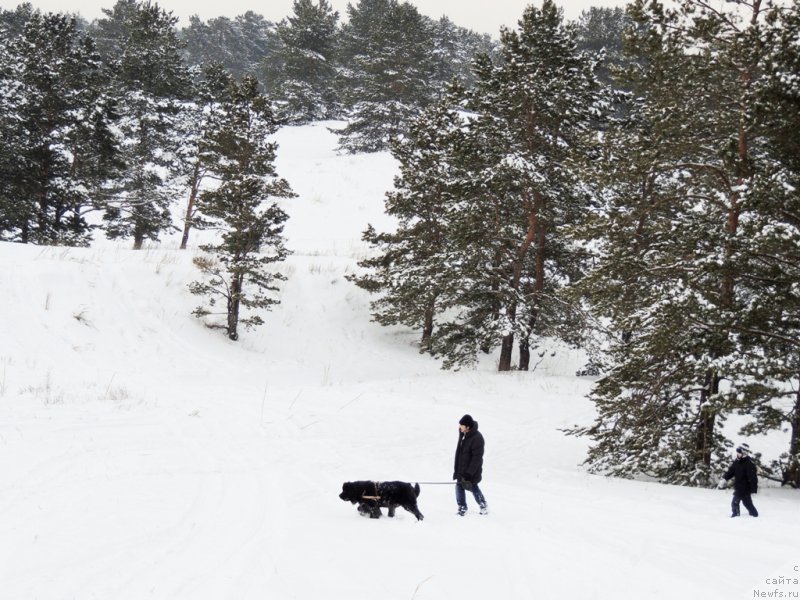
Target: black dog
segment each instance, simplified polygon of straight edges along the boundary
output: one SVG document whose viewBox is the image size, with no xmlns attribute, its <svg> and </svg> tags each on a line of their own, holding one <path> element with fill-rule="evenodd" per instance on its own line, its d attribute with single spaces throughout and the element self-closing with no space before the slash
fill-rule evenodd
<svg viewBox="0 0 800 600">
<path fill-rule="evenodd" d="M 419 483 L 413 486 L 409 483 L 400 481 L 383 482 L 365 481 L 343 482 L 342 493 L 338 496 L 343 500 L 358 505 L 358 512 L 363 515 L 367 515 L 371 518 L 380 518 L 382 506 L 388 508 L 388 517 L 394 517 L 396 507 L 400 506 L 415 516 L 420 522 L 424 518 L 417 508 L 417 498 L 420 492 Z"/>
</svg>

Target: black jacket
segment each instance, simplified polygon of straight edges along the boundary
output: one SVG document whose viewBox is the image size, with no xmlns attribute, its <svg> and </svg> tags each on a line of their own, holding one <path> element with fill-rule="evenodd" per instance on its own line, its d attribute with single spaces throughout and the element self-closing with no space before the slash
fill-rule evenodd
<svg viewBox="0 0 800 600">
<path fill-rule="evenodd" d="M 739 495 L 756 494 L 758 483 L 756 469 L 755 465 L 749 456 L 744 456 L 741 458 L 737 458 L 732 464 L 723 476 L 726 481 L 734 477 L 734 489 Z"/>
<path fill-rule="evenodd" d="M 466 434 L 459 433 L 459 441 L 456 449 L 453 479 L 457 480 L 462 479 L 478 484 L 481 481 L 484 449 L 484 439 L 482 435 L 478 430 L 478 424 L 476 421 L 475 424 Z"/>
</svg>

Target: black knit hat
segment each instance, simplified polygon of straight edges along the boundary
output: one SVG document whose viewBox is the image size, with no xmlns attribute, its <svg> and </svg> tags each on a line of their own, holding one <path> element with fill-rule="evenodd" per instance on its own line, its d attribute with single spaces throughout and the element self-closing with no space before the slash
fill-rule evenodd
<svg viewBox="0 0 800 600">
<path fill-rule="evenodd" d="M 745 455 L 749 455 L 751 451 L 749 445 L 746 443 L 742 443 L 741 445 L 736 448 L 736 452 Z"/>
<path fill-rule="evenodd" d="M 470 428 L 470 429 L 474 427 L 475 426 L 475 422 L 473 418 L 468 414 L 466 414 L 460 419 L 459 424 Z"/>
</svg>

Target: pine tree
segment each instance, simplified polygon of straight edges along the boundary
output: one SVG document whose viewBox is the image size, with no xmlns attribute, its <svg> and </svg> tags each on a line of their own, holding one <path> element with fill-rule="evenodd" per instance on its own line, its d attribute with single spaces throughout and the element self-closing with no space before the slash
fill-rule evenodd
<svg viewBox="0 0 800 600">
<path fill-rule="evenodd" d="M 263 73 L 263 63 L 272 61 L 280 45 L 274 24 L 251 10 L 232 19 L 225 17 L 216 17 L 204 22 L 196 15 L 190 17 L 188 26 L 181 30 L 180 36 L 185 44 L 185 55 L 187 64 L 201 68 L 210 63 L 217 63 L 237 78 L 247 75 L 258 76 L 265 84 L 269 84 Z"/>
<path fill-rule="evenodd" d="M 449 214 L 456 201 L 453 188 L 448 184 L 452 174 L 452 150 L 457 147 L 463 124 L 453 104 L 446 100 L 431 106 L 412 122 L 407 136 L 392 143 L 392 154 L 399 163 L 400 173 L 395 179 L 393 191 L 387 193 L 385 202 L 386 212 L 398 220 L 396 232 L 379 233 L 370 225 L 362 238 L 374 247 L 376 254 L 358 264 L 367 271 L 361 275 L 347 277 L 360 287 L 379 296 L 371 304 L 373 319 L 383 325 L 402 324 L 422 331 L 421 350 L 427 350 L 434 328 L 439 298 L 445 294 L 449 283 L 443 269 L 448 249 Z"/>
<path fill-rule="evenodd" d="M 546 1 L 541 8 L 527 7 L 516 31 L 503 30 L 497 65 L 485 54 L 476 59 L 476 88 L 466 93 L 465 108 L 474 114 L 467 127 L 468 140 L 459 151 L 457 183 L 461 199 L 456 207 L 451 236 L 457 251 L 458 284 L 445 304 L 456 316 L 442 323 L 433 341 L 433 352 L 446 357 L 445 366 L 474 362 L 477 351 L 501 345 L 499 371 L 511 370 L 515 343 L 520 345 L 519 369 L 529 369 L 531 340 L 548 335 L 563 337 L 575 317 L 555 296 L 565 283 L 580 276 L 585 252 L 565 237 L 565 228 L 583 218 L 590 198 L 580 173 L 582 156 L 589 152 L 588 142 L 601 104 L 600 90 L 593 74 L 594 59 L 576 51 L 574 27 L 565 24 L 554 2 Z"/>
<path fill-rule="evenodd" d="M 463 87 L 471 88 L 475 80 L 472 65 L 474 59 L 477 54 L 486 54 L 491 55 L 495 52 L 496 44 L 488 34 L 481 34 L 456 25 L 448 17 L 444 16 L 437 21 L 431 23 L 433 34 L 433 54 L 435 69 L 432 79 L 432 86 L 436 94 L 442 97 L 446 94 L 451 84 L 457 79 Z"/>
<path fill-rule="evenodd" d="M 349 152 L 371 152 L 387 149 L 390 140 L 404 132 L 408 120 L 419 113 L 433 98 L 432 82 L 434 64 L 432 56 L 433 36 L 428 20 L 422 17 L 414 6 L 406 2 L 399 3 L 395 0 L 360 0 L 357 6 L 348 5 L 349 21 L 343 28 L 340 54 L 341 72 L 341 98 L 349 114 L 349 124 L 340 131 L 340 148 Z"/>
<path fill-rule="evenodd" d="M 34 12 L 32 4 L 28 3 L 23 3 L 18 5 L 14 11 L 0 10 L 0 27 L 3 31 L 3 39 L 9 41 L 13 38 L 21 35 L 26 25 L 31 18 Z"/>
<path fill-rule="evenodd" d="M 279 302 L 268 294 L 277 291 L 276 282 L 285 279 L 284 275 L 267 270 L 271 264 L 284 260 L 287 254 L 281 235 L 287 215 L 272 199 L 293 197 L 288 182 L 277 177 L 274 166 L 276 146 L 267 139 L 277 128 L 267 98 L 259 93 L 257 79 L 246 76 L 241 83 L 232 85 L 230 99 L 220 107 L 219 116 L 207 131 L 201 152 L 203 163 L 218 181 L 218 188 L 202 192 L 199 198 L 199 209 L 206 219 L 207 225 L 220 231 L 220 241 L 200 246 L 206 254 L 195 259 L 195 263 L 205 276 L 203 280 L 190 285 L 191 292 L 206 297 L 208 304 L 200 306 L 192 313 L 201 318 L 214 314 L 212 309 L 220 298 L 225 302 L 224 325 L 214 322 L 210 326 L 224 328 L 230 340 L 237 340 L 239 324 L 251 327 L 264 323 L 256 310 L 265 309 Z M 245 315 L 243 309 L 251 311 Z"/>
<path fill-rule="evenodd" d="M 17 52 L 12 49 L 12 39 L 14 35 L 6 24 L 5 12 L 3 22 L 0 26 L 0 240 L 13 239 L 22 232 L 22 224 L 29 221 L 35 210 L 33 203 L 26 200 L 26 195 L 19 193 L 25 189 L 25 169 L 22 159 L 24 155 L 25 137 L 24 132 L 18 124 L 24 109 L 24 100 L 29 90 L 20 80 L 21 66 L 18 62 Z"/>
<path fill-rule="evenodd" d="M 746 434 L 763 434 L 778 430 L 789 431 L 789 442 L 786 451 L 769 466 L 773 477 L 785 485 L 800 488 L 800 286 L 800 195 L 800 146 L 796 133 L 800 124 L 800 87 L 796 75 L 800 67 L 800 46 L 796 43 L 800 32 L 800 2 L 796 2 L 767 23 L 762 42 L 765 49 L 764 76 L 755 82 L 759 120 L 765 124 L 765 153 L 756 176 L 760 180 L 751 185 L 755 211 L 742 224 L 742 276 L 740 284 L 741 294 L 747 298 L 734 325 L 749 351 L 736 366 L 746 375 L 742 384 L 739 411 L 752 419 L 742 430 Z"/>
<path fill-rule="evenodd" d="M 598 78 L 605 84 L 609 85 L 613 83 L 609 70 L 614 67 L 619 68 L 624 67 L 629 59 L 625 56 L 623 46 L 623 36 L 625 28 L 630 24 L 623 7 L 608 8 L 600 7 L 591 7 L 587 10 L 583 11 L 577 23 L 578 31 L 578 45 L 579 49 L 597 54 L 603 53 L 603 63 L 598 73 Z"/>
<path fill-rule="evenodd" d="M 91 228 L 86 219 L 87 214 L 101 204 L 105 184 L 119 166 L 117 141 L 110 128 L 114 118 L 113 103 L 104 90 L 107 80 L 92 40 L 79 32 L 74 18 L 61 15 L 32 12 L 19 36 L 5 38 L 0 47 L 3 65 L 0 69 L 0 137 L 3 141 L 0 169 L 3 174 L 0 190 L 0 237 L 26 243 L 81 245 L 89 243 Z"/>
<path fill-rule="evenodd" d="M 247 11 L 243 14 L 239 15 L 235 18 L 235 28 L 241 38 L 242 48 L 235 53 L 243 64 L 242 73 L 258 78 L 263 62 L 273 56 L 279 44 L 275 23 L 266 20 L 263 16 L 252 11 Z"/>
<path fill-rule="evenodd" d="M 197 200 L 204 182 L 209 178 L 210 172 L 209 166 L 202 159 L 201 150 L 204 137 L 215 122 L 221 104 L 230 99 L 228 95 L 232 88 L 233 78 L 220 63 L 210 63 L 204 69 L 202 79 L 195 83 L 195 101 L 185 103 L 181 113 L 180 123 L 181 139 L 177 155 L 179 166 L 177 174 L 189 193 L 185 213 L 183 231 L 180 248 L 186 250 L 191 228 L 204 225 L 202 216 L 198 211 Z"/>
<path fill-rule="evenodd" d="M 609 320 L 611 333 L 608 372 L 591 393 L 600 414 L 594 425 L 579 431 L 595 440 L 587 461 L 596 470 L 630 477 L 641 472 L 672 483 L 709 484 L 723 464 L 729 444 L 720 431 L 725 418 L 742 401 L 741 386 L 749 380 L 741 358 L 754 353 L 737 325 L 743 308 L 753 299 L 743 285 L 748 267 L 743 259 L 749 236 L 744 226 L 759 214 L 758 198 L 771 193 L 759 183 L 770 152 L 762 123 L 757 118 L 754 84 L 760 78 L 763 62 L 760 24 L 774 7 L 770 2 L 750 6 L 747 19 L 742 18 L 743 1 L 725 13 L 713 10 L 704 3 L 690 0 L 671 11 L 656 2 L 636 2 L 628 9 L 635 25 L 630 31 L 631 67 L 622 85 L 633 92 L 628 118 L 607 135 L 605 206 L 590 232 L 599 233 L 597 270 L 583 284 L 595 314 Z"/>
<path fill-rule="evenodd" d="M 284 122 L 298 123 L 331 118 L 339 113 L 335 90 L 335 57 L 338 15 L 326 0 L 320 0 L 316 3 L 311 0 L 294 0 L 292 15 L 278 25 L 277 34 L 283 44 L 270 61 L 276 65 L 268 79 L 268 87 L 278 107 L 277 119 Z"/>
<path fill-rule="evenodd" d="M 126 141 L 124 148 L 125 174 L 118 182 L 118 192 L 114 201 L 109 203 L 105 216 L 107 236 L 112 239 L 133 237 L 133 249 L 141 249 L 146 239 L 157 241 L 161 233 L 174 227 L 170 207 L 176 192 L 169 171 L 180 167 L 175 155 L 181 142 L 173 134 L 180 130 L 179 118 L 183 101 L 191 98 L 193 92 L 190 74 L 181 57 L 181 45 L 175 26 L 177 19 L 154 4 L 132 0 L 119 0 L 112 10 L 104 9 L 105 18 L 95 22 L 94 31 L 107 62 L 112 66 L 120 116 L 119 128 Z"/>
</svg>

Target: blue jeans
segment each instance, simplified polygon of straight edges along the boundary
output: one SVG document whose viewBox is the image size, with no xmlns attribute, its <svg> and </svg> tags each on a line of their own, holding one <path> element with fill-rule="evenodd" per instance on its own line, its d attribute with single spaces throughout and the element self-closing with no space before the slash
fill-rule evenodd
<svg viewBox="0 0 800 600">
<path fill-rule="evenodd" d="M 758 512 L 753 503 L 750 494 L 741 494 L 735 491 L 733 495 L 732 504 L 732 517 L 739 516 L 740 512 L 740 502 L 744 504 L 750 515 L 754 517 L 758 517 Z"/>
<path fill-rule="evenodd" d="M 456 482 L 455 488 L 456 494 L 456 498 L 459 509 L 465 512 L 467 508 L 465 488 L 460 483 Z M 472 486 L 472 493 L 479 507 L 484 508 L 486 507 L 486 500 L 477 484 L 473 483 Z"/>
</svg>

